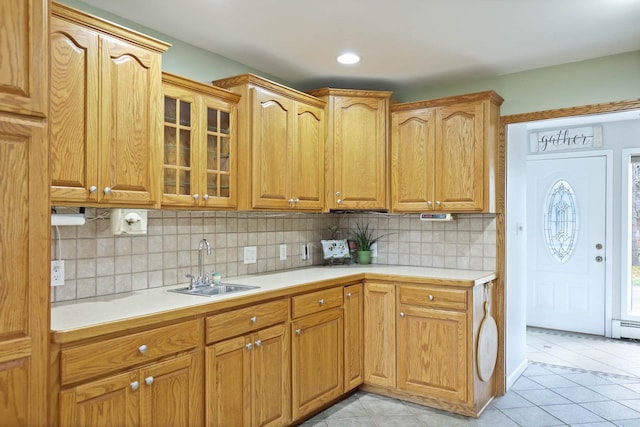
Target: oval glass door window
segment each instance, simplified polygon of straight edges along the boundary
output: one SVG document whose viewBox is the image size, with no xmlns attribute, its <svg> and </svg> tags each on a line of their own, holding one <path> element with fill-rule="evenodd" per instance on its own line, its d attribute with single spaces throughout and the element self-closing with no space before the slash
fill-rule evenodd
<svg viewBox="0 0 640 427">
<path fill-rule="evenodd" d="M 578 228 L 578 224 L 577 205 L 574 191 L 569 183 L 565 179 L 560 179 L 551 186 L 546 199 L 543 215 L 544 229 L 544 235 L 546 246 L 552 257 L 561 263 L 566 262 L 571 256 L 575 248 Z"/>
</svg>

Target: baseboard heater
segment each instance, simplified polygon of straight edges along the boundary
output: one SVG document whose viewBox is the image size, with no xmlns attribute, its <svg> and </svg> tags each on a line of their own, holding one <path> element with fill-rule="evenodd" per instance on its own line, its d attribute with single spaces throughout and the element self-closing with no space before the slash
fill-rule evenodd
<svg viewBox="0 0 640 427">
<path fill-rule="evenodd" d="M 612 325 L 612 338 L 625 338 L 640 339 L 640 322 L 635 321 L 619 320 L 613 320 Z"/>
</svg>

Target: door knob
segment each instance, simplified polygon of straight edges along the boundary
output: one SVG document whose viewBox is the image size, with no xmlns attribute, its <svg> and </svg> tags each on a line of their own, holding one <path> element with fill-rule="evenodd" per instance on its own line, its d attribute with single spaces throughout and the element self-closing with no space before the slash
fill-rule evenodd
<svg viewBox="0 0 640 427">
<path fill-rule="evenodd" d="M 596 262 L 602 262 L 604 258 L 601 256 L 596 256 L 596 259 L 595 257 Z"/>
</svg>

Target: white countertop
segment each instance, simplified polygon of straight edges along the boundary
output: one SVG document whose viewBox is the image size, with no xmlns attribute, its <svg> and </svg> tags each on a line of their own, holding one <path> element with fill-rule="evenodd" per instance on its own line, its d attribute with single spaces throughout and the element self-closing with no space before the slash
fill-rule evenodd
<svg viewBox="0 0 640 427">
<path fill-rule="evenodd" d="M 223 283 L 255 285 L 259 288 L 226 295 L 220 295 L 213 297 L 187 295 L 166 291 L 170 289 L 184 287 L 184 284 L 83 299 L 67 302 L 53 303 L 51 311 L 51 330 L 55 332 L 69 331 L 114 322 L 168 312 L 174 310 L 202 307 L 221 301 L 255 295 L 312 283 L 336 279 L 348 280 L 350 276 L 365 275 L 373 277 L 378 275 L 413 278 L 440 280 L 470 281 L 481 283 L 494 279 L 497 275 L 492 271 L 464 270 L 419 267 L 379 265 L 364 266 L 357 265 L 339 266 L 320 266 L 237 277 L 223 278 Z"/>
</svg>

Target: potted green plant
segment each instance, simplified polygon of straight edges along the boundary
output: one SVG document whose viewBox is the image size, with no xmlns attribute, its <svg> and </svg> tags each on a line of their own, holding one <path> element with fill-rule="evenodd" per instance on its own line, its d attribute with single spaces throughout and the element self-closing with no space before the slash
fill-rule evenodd
<svg viewBox="0 0 640 427">
<path fill-rule="evenodd" d="M 356 222 L 356 229 L 351 232 L 351 236 L 356 243 L 357 249 L 358 262 L 363 265 L 370 264 L 371 260 L 371 246 L 378 241 L 383 235 L 375 236 L 373 230 L 369 228 L 368 224 L 363 226 Z"/>
</svg>

